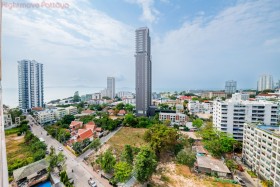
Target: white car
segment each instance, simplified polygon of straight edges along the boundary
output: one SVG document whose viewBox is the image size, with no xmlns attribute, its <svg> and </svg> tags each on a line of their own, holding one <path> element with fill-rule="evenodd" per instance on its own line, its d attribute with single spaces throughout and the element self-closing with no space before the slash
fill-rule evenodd
<svg viewBox="0 0 280 187">
<path fill-rule="evenodd" d="M 60 151 L 63 151 L 63 148 L 62 147 L 58 147 L 59 152 Z"/>
<path fill-rule="evenodd" d="M 89 185 L 92 187 L 97 187 L 97 186 L 96 182 L 91 179 L 89 180 L 88 181 Z"/>
</svg>

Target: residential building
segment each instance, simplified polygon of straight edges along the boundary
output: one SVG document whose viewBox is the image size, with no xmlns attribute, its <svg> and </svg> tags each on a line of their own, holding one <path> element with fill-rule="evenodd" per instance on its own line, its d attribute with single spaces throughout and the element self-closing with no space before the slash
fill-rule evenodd
<svg viewBox="0 0 280 187">
<path fill-rule="evenodd" d="M 85 94 L 87 95 L 82 95 L 81 98 L 82 103 L 83 102 L 88 102 L 86 101 L 92 100 L 92 94 Z"/>
<path fill-rule="evenodd" d="M 77 107 L 74 106 L 70 106 L 65 108 L 67 116 L 68 115 L 74 115 L 78 113 Z"/>
<path fill-rule="evenodd" d="M 43 107 L 44 105 L 44 93 L 43 68 L 43 64 L 38 63 L 34 60 L 20 60 L 22 61 L 18 61 L 18 75 L 19 97 L 19 107 L 20 109 L 25 111 L 34 107 Z"/>
<path fill-rule="evenodd" d="M 55 114 L 53 110 L 45 110 L 43 111 L 37 112 L 36 115 L 37 120 L 39 124 L 43 125 L 49 123 L 53 123 L 55 120 Z"/>
<path fill-rule="evenodd" d="M 276 84 L 276 88 L 279 89 L 280 89 L 280 80 L 278 80 L 278 82 Z"/>
<path fill-rule="evenodd" d="M 242 157 L 244 161 L 257 175 L 263 179 L 272 181 L 274 187 L 280 187 L 280 131 L 279 126 L 275 126 L 259 124 L 245 123 L 244 126 L 244 135 L 243 142 Z"/>
<path fill-rule="evenodd" d="M 101 98 L 106 97 L 108 97 L 109 93 L 108 95 L 108 91 L 107 88 L 104 89 L 100 91 Z"/>
<path fill-rule="evenodd" d="M 241 100 L 245 100 L 243 101 L 248 100 L 249 100 L 250 96 L 249 98 L 249 94 L 245 93 L 235 93 L 233 94 L 232 95 L 232 100 L 240 101 Z"/>
<path fill-rule="evenodd" d="M 96 93 L 92 94 L 92 99 L 97 100 L 98 100 L 102 99 L 101 94 L 102 93 Z"/>
<path fill-rule="evenodd" d="M 12 119 L 11 114 L 4 114 L 4 128 L 6 128 L 12 126 L 13 122 L 12 124 Z"/>
<path fill-rule="evenodd" d="M 69 127 L 71 130 L 76 130 L 80 128 L 82 128 L 83 124 L 83 122 L 81 121 L 72 121 Z"/>
<path fill-rule="evenodd" d="M 236 92 L 237 88 L 237 82 L 233 80 L 228 80 L 230 81 L 226 81 L 225 86 L 225 93 L 228 94 L 232 94 Z"/>
<path fill-rule="evenodd" d="M 205 92 L 201 94 L 201 97 L 204 98 L 210 98 L 208 99 L 217 98 L 226 98 L 227 96 L 228 95 L 224 92 Z"/>
<path fill-rule="evenodd" d="M 197 155 L 196 157 L 197 159 L 196 164 L 196 168 L 199 172 L 209 174 L 214 176 L 223 177 L 230 177 L 231 175 L 231 173 L 227 166 L 220 160 L 218 160 L 218 159 L 206 156 Z"/>
<path fill-rule="evenodd" d="M 149 29 L 147 27 L 143 27 L 136 30 L 136 53 L 135 51 L 136 72 L 136 115 L 141 116 L 147 116 L 149 108 L 152 104 L 151 96 L 152 94 L 152 72 L 151 51 L 151 41 L 149 33 Z"/>
<path fill-rule="evenodd" d="M 188 102 L 187 107 L 190 113 L 194 114 L 199 113 L 212 114 L 213 112 L 213 102 L 207 101 L 202 102 L 196 101 L 189 101 L 189 104 Z"/>
<path fill-rule="evenodd" d="M 272 75 L 264 74 L 265 75 L 261 75 L 259 78 L 258 83 L 258 91 L 261 91 L 269 89 L 272 90 L 270 89 L 274 89 L 274 86 L 273 79 Z"/>
<path fill-rule="evenodd" d="M 35 186 L 35 185 L 48 179 L 48 172 L 47 170 L 49 163 L 44 159 L 38 161 L 25 166 L 17 169 L 13 171 L 14 180 L 17 186 Z"/>
<path fill-rule="evenodd" d="M 120 98 L 134 98 L 135 96 L 132 92 L 126 91 L 121 91 L 117 93 L 117 96 Z"/>
<path fill-rule="evenodd" d="M 187 120 L 187 116 L 185 114 L 179 113 L 174 113 L 160 112 L 159 115 L 159 120 L 161 121 L 170 120 L 172 126 L 173 125 L 185 125 Z"/>
<path fill-rule="evenodd" d="M 95 112 L 95 111 L 88 109 L 81 112 L 81 114 L 91 115 L 96 113 Z"/>
<path fill-rule="evenodd" d="M 66 114 L 67 116 L 67 112 L 65 108 L 56 108 L 55 110 L 54 108 L 55 119 L 59 120 L 62 119 Z"/>
<path fill-rule="evenodd" d="M 113 77 L 107 77 L 107 86 L 108 96 L 109 98 L 114 99 L 116 95 L 115 94 L 115 78 Z"/>
<path fill-rule="evenodd" d="M 267 101 L 258 101 L 238 100 L 230 99 L 225 101 L 214 101 L 213 112 L 213 121 L 214 127 L 223 132 L 232 134 L 235 139 L 241 141 L 243 138 L 243 130 L 245 122 L 254 122 L 252 123 L 262 122 L 266 124 L 276 125 L 278 121 L 278 114 L 277 114 L 279 106 L 275 103 Z"/>
</svg>

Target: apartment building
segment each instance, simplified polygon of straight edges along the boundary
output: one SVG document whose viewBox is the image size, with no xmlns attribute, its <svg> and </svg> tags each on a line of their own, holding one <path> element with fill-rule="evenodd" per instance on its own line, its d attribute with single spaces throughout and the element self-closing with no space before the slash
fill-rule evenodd
<svg viewBox="0 0 280 187">
<path fill-rule="evenodd" d="M 206 101 L 206 102 L 193 101 L 189 101 L 188 105 L 187 106 L 188 109 L 190 113 L 195 114 L 195 113 L 199 113 L 212 114 L 213 112 L 213 102 Z"/>
<path fill-rule="evenodd" d="M 278 121 L 278 114 L 279 106 L 275 103 L 267 101 L 254 101 L 229 99 L 225 101 L 214 101 L 213 108 L 213 121 L 214 127 L 223 132 L 232 134 L 235 139 L 241 141 L 243 138 L 243 133 L 244 123 L 247 122 L 257 123 L 260 122 L 267 124 L 276 125 Z"/>
<path fill-rule="evenodd" d="M 55 114 L 53 110 L 46 110 L 42 111 L 36 113 L 37 122 L 42 125 L 49 123 L 53 123 L 55 120 Z"/>
<path fill-rule="evenodd" d="M 179 113 L 170 113 L 160 112 L 159 115 L 159 120 L 162 121 L 169 120 L 171 121 L 171 125 L 185 125 L 185 124 L 187 120 L 187 116 L 185 114 Z"/>
<path fill-rule="evenodd" d="M 67 116 L 68 115 L 74 115 L 78 113 L 77 107 L 71 106 L 65 108 Z"/>
<path fill-rule="evenodd" d="M 56 119 L 58 120 L 61 119 L 66 115 L 67 115 L 67 112 L 65 108 L 56 108 L 58 109 L 54 109 L 55 120 Z"/>
<path fill-rule="evenodd" d="M 13 122 L 12 124 L 12 119 L 11 114 L 4 114 L 4 128 L 6 128 L 12 126 Z"/>
<path fill-rule="evenodd" d="M 201 94 L 201 97 L 204 98 L 210 98 L 208 99 L 217 98 L 215 97 L 220 98 L 226 98 L 227 96 L 228 95 L 224 92 L 205 92 Z"/>
<path fill-rule="evenodd" d="M 274 187 L 280 187 L 280 131 L 279 126 L 263 125 L 258 125 L 250 123 L 244 123 L 244 129 L 243 148 L 242 157 L 245 163 L 256 173 L 263 179 L 272 181 Z"/>
</svg>

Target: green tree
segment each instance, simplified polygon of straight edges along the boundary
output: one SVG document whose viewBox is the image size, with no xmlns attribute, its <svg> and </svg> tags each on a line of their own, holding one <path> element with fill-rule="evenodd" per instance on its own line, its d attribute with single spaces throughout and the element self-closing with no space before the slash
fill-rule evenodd
<svg viewBox="0 0 280 187">
<path fill-rule="evenodd" d="M 178 163 L 186 165 L 191 168 L 193 167 L 196 160 L 196 158 L 195 154 L 190 151 L 188 152 L 184 151 L 186 150 L 182 150 L 177 154 L 176 159 L 176 160 Z"/>
<path fill-rule="evenodd" d="M 188 138 L 188 141 L 191 147 L 194 143 L 196 141 L 192 138 Z"/>
<path fill-rule="evenodd" d="M 142 147 L 140 151 L 137 155 L 135 160 L 135 164 L 134 168 L 136 175 L 137 180 L 141 183 L 143 183 L 147 181 L 151 176 L 155 170 L 157 165 L 156 157 L 154 153 L 150 148 L 146 147 Z"/>
<path fill-rule="evenodd" d="M 132 167 L 129 163 L 125 162 L 118 162 L 114 167 L 114 171 L 115 179 L 119 182 L 125 182 L 131 175 L 132 171 Z"/>
<path fill-rule="evenodd" d="M 125 109 L 123 108 L 125 107 L 124 103 L 120 103 L 116 105 L 116 109 L 119 110 Z"/>
<path fill-rule="evenodd" d="M 203 120 L 202 120 L 198 118 L 194 120 L 192 125 L 197 128 L 199 129 L 199 127 L 200 129 L 203 124 Z"/>
<path fill-rule="evenodd" d="M 101 144 L 100 139 L 98 138 L 94 139 L 90 144 L 90 148 L 95 150 L 96 151 L 97 151 Z"/>
<path fill-rule="evenodd" d="M 103 170 L 105 170 L 103 171 L 107 173 L 111 172 L 114 167 L 114 166 L 116 163 L 116 159 L 112 153 L 112 151 L 111 150 L 107 150 L 104 154 L 101 155 L 100 160 L 100 165 L 102 169 Z"/>
<path fill-rule="evenodd" d="M 15 123 L 15 119 L 16 117 L 20 117 L 22 115 L 22 111 L 20 109 L 16 108 L 12 109 L 11 108 L 8 112 L 10 115 L 11 113 L 11 117 L 14 124 Z"/>
<path fill-rule="evenodd" d="M 131 166 L 133 163 L 133 151 L 131 146 L 129 145 L 125 145 L 124 150 L 122 153 L 121 157 L 123 161 L 124 161 L 130 164 Z"/>
<path fill-rule="evenodd" d="M 73 98 L 73 102 L 79 102 L 81 100 L 79 94 L 79 92 L 77 90 L 74 94 Z"/>
<path fill-rule="evenodd" d="M 126 104 L 124 107 L 124 109 L 128 112 L 133 112 L 134 106 L 130 104 Z"/>
<path fill-rule="evenodd" d="M 159 109 L 164 110 L 168 110 L 169 109 L 169 105 L 164 103 L 158 105 Z"/>
<path fill-rule="evenodd" d="M 171 124 L 171 120 L 168 119 L 164 121 L 163 124 L 167 126 L 169 126 Z"/>
<path fill-rule="evenodd" d="M 76 143 L 73 143 L 72 147 L 74 151 L 78 154 L 81 154 L 82 152 L 83 146 L 82 148 L 82 143 L 78 142 L 74 142 Z"/>
<path fill-rule="evenodd" d="M 145 132 L 144 136 L 144 140 L 147 142 L 149 142 L 151 147 L 155 152 L 158 157 L 160 157 L 160 154 L 165 151 L 169 151 L 174 149 L 174 144 L 175 146 L 178 142 L 177 141 L 179 137 L 179 136 L 176 129 L 170 127 L 164 126 L 166 125 L 156 124 L 158 125 L 153 125 L 149 130 Z"/>
<path fill-rule="evenodd" d="M 136 126 L 138 122 L 136 117 L 132 114 L 127 114 L 124 119 L 123 124 L 124 122 L 124 125 L 133 127 L 137 127 Z"/>
<path fill-rule="evenodd" d="M 62 124 L 69 124 L 76 119 L 75 118 L 73 115 L 65 115 L 62 119 L 62 121 L 61 119 Z"/>
<path fill-rule="evenodd" d="M 233 173 L 236 168 L 237 170 L 237 165 L 233 160 L 229 159 L 228 161 L 227 159 L 225 163 L 228 168 L 229 168 Z"/>
<path fill-rule="evenodd" d="M 53 146 L 51 146 L 50 150 L 50 154 L 48 155 L 46 159 L 49 163 L 48 171 L 50 172 L 54 170 L 54 168 L 60 166 L 64 167 L 65 166 L 65 162 L 66 158 L 61 151 L 57 155 L 56 152 Z"/>
</svg>

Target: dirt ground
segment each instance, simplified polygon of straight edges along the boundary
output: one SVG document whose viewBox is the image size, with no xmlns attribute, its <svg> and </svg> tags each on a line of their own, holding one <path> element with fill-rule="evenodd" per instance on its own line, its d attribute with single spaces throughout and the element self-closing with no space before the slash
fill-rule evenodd
<svg viewBox="0 0 280 187">
<path fill-rule="evenodd" d="M 170 163 L 160 163 L 157 168 L 157 172 L 152 176 L 151 181 L 152 186 L 159 187 L 232 187 L 237 186 L 239 185 L 227 184 L 228 183 L 215 182 L 213 178 L 203 175 L 198 175 L 191 173 L 190 169 L 187 166 L 183 165 L 178 165 L 173 162 L 168 162 Z"/>
</svg>

